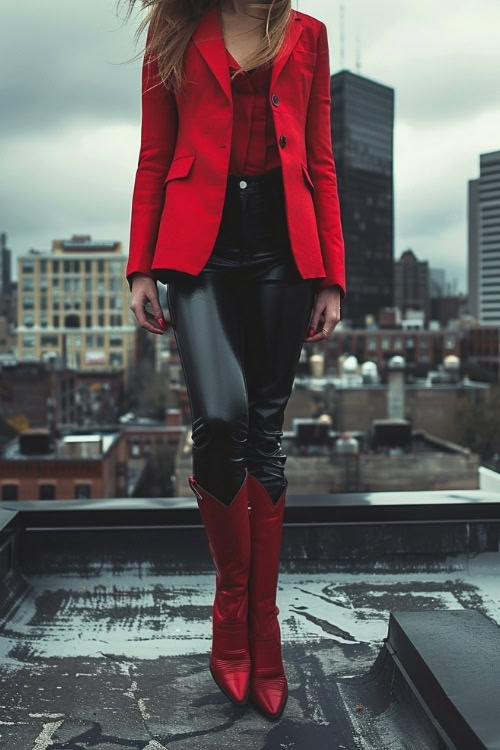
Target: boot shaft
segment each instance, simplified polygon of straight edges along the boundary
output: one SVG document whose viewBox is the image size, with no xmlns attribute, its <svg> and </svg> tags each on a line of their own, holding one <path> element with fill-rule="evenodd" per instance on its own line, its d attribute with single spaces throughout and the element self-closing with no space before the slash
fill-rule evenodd
<svg viewBox="0 0 500 750">
<path fill-rule="evenodd" d="M 248 511 L 248 472 L 245 468 L 245 477 L 237 493 L 228 506 L 202 487 L 193 476 L 189 477 L 189 485 L 195 494 L 207 537 L 211 556 L 216 570 L 216 592 L 214 602 L 214 621 L 231 620 L 246 621 L 248 604 L 248 582 L 250 571 L 251 550 L 250 543 L 250 525 Z"/>
<path fill-rule="evenodd" d="M 249 627 L 260 638 L 279 638 L 279 627 L 277 619 L 278 609 L 276 601 L 281 552 L 282 533 L 287 485 L 276 504 L 273 503 L 265 487 L 253 476 L 249 475 L 248 487 L 250 510 L 251 558 L 249 584 Z"/>
</svg>

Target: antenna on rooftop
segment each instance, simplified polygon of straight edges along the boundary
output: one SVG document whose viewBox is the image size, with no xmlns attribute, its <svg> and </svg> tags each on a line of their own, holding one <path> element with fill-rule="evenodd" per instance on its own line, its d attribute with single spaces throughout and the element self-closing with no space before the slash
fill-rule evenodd
<svg viewBox="0 0 500 750">
<path fill-rule="evenodd" d="M 340 61 L 340 70 L 344 69 L 345 38 L 344 22 L 345 14 L 345 10 L 344 5 L 342 2 L 339 9 L 339 39 Z"/>
<path fill-rule="evenodd" d="M 359 76 L 360 73 L 361 67 L 360 44 L 360 37 L 359 32 L 356 36 L 356 72 Z"/>
</svg>

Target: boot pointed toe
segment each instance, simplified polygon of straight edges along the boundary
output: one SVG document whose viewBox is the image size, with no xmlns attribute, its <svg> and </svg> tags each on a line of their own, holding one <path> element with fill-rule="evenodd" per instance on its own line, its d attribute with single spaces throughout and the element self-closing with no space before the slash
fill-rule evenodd
<svg viewBox="0 0 500 750">
<path fill-rule="evenodd" d="M 250 691 L 250 685 L 251 663 L 249 659 L 244 661 L 240 660 L 236 666 L 233 660 L 215 659 L 211 659 L 210 664 L 210 670 L 213 678 L 217 685 L 233 703 L 239 704 L 243 704 L 247 702 Z"/>
<path fill-rule="evenodd" d="M 284 675 L 274 678 L 253 676 L 251 682 L 250 697 L 253 703 L 264 713 L 271 718 L 278 718 L 282 713 L 287 701 L 288 695 L 288 686 L 286 676 Z"/>
</svg>

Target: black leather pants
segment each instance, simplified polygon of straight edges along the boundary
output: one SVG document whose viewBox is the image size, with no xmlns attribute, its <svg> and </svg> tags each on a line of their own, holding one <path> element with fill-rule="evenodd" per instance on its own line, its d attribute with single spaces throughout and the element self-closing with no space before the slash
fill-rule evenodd
<svg viewBox="0 0 500 750">
<path fill-rule="evenodd" d="M 296 368 L 312 314 L 317 279 L 302 279 L 294 262 L 287 229 L 281 168 L 256 176 L 229 176 L 221 224 L 212 254 L 198 276 L 170 269 L 168 273 L 168 305 L 188 393 L 192 417 L 193 475 L 200 485 L 227 504 L 233 499 L 243 480 L 245 467 L 265 485 L 273 501 L 277 500 L 286 484 L 284 473 L 286 457 L 281 447 L 284 412 L 291 393 Z"/>
</svg>

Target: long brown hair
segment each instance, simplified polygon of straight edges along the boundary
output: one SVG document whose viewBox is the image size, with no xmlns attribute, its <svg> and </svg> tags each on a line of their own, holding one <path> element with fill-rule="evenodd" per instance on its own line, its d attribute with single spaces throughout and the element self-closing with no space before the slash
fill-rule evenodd
<svg viewBox="0 0 500 750">
<path fill-rule="evenodd" d="M 127 4 L 126 21 L 130 16 L 138 2 L 148 12 L 139 24 L 134 36 L 137 40 L 144 29 L 148 27 L 146 46 L 143 53 L 148 59 L 156 62 L 161 80 L 168 90 L 178 93 L 182 87 L 182 71 L 184 54 L 194 30 L 204 15 L 216 5 L 220 5 L 220 0 L 124 0 Z M 247 9 L 267 10 L 265 18 L 259 15 L 254 17 L 265 21 L 265 35 L 253 53 L 244 59 L 239 70 L 248 70 L 271 63 L 284 41 L 291 13 L 291 0 L 269 0 L 262 2 L 248 2 Z"/>
</svg>

